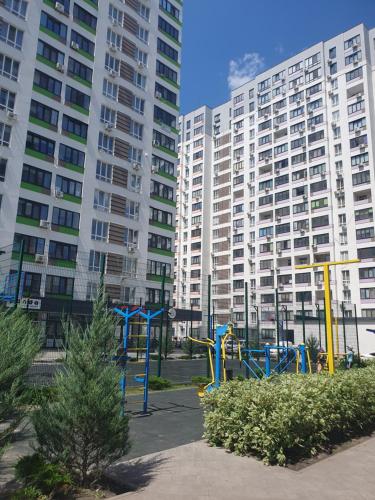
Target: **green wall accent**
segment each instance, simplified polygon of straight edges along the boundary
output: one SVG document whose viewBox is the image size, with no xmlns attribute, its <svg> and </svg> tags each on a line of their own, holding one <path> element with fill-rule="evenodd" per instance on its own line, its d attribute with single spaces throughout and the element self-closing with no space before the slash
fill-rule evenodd
<svg viewBox="0 0 375 500">
<path fill-rule="evenodd" d="M 76 23 L 84 29 L 85 29 L 92 34 L 96 35 L 96 30 L 82 21 L 80 20 L 75 20 Z"/>
<path fill-rule="evenodd" d="M 25 154 L 29 155 L 41 160 L 48 161 L 50 162 L 50 157 L 49 157 L 43 153 L 33 150 L 29 148 L 26 148 L 25 150 Z"/>
<path fill-rule="evenodd" d="M 175 182 L 177 182 L 177 178 L 176 177 L 161 170 L 158 170 L 155 174 L 165 178 Z"/>
<path fill-rule="evenodd" d="M 72 228 L 66 227 L 64 226 L 52 225 L 52 230 L 55 231 L 71 235 L 78 236 L 79 234 L 79 230 Z"/>
<path fill-rule="evenodd" d="M 174 158 L 178 158 L 178 154 L 176 152 L 172 151 L 169 149 L 161 145 L 157 146 L 153 146 L 157 149 L 158 149 L 163 152 L 173 157 Z"/>
<path fill-rule="evenodd" d="M 166 199 L 163 198 L 157 195 L 152 195 L 154 194 L 150 195 L 150 198 L 160 202 L 171 206 L 176 207 L 176 202 L 172 200 Z"/>
<path fill-rule="evenodd" d="M 73 195 L 67 194 L 64 193 L 64 197 L 63 198 L 64 200 L 79 204 L 83 203 L 82 202 L 82 199 Z"/>
<path fill-rule="evenodd" d="M 42 56 L 38 54 L 37 53 L 36 58 L 37 60 L 44 64 L 45 64 L 50 67 L 56 70 L 57 71 L 56 67 L 56 63 L 53 63 L 55 62 L 49 60 L 43 56 Z"/>
<path fill-rule="evenodd" d="M 30 122 L 37 125 L 52 131 L 57 131 L 57 127 L 46 122 L 40 119 L 30 116 L 29 117 L 29 122 Z"/>
<path fill-rule="evenodd" d="M 161 7 L 162 12 L 172 20 L 178 24 L 179 26 L 183 26 L 182 25 L 181 21 L 180 21 L 171 14 L 162 8 Z"/>
<path fill-rule="evenodd" d="M 64 165 L 59 165 L 65 168 L 75 172 L 82 173 L 83 175 L 84 171 L 84 168 L 80 166 L 75 165 L 67 162 L 65 162 Z"/>
<path fill-rule="evenodd" d="M 23 256 L 24 261 L 31 262 L 35 262 L 35 255 L 29 254 L 24 253 L 24 258 Z M 19 259 L 20 253 L 15 251 L 12 251 L 12 256 L 11 258 L 18 261 Z"/>
<path fill-rule="evenodd" d="M 87 139 L 81 137 L 77 135 L 70 132 L 68 132 L 64 134 L 73 140 L 74 140 L 81 143 L 86 145 L 87 143 Z"/>
<path fill-rule="evenodd" d="M 175 227 L 167 225 L 168 224 L 161 223 L 157 221 L 153 221 L 151 220 L 149 221 L 150 225 L 173 232 L 174 233 L 175 231 Z"/>
<path fill-rule="evenodd" d="M 43 26 L 40 26 L 40 31 L 55 39 L 60 42 L 64 44 L 66 44 L 66 40 L 65 40 L 57 34 L 47 28 Z"/>
<path fill-rule="evenodd" d="M 179 106 L 176 105 L 172 103 L 166 99 L 165 99 L 162 97 L 157 98 L 163 103 L 166 105 L 179 112 L 180 109 Z"/>
<path fill-rule="evenodd" d="M 92 88 L 92 83 L 88 81 L 81 78 L 80 76 L 76 75 L 69 75 L 70 77 L 83 85 L 88 86 L 86 87 Z"/>
<path fill-rule="evenodd" d="M 51 259 L 51 257 L 49 260 L 49 264 L 55 266 L 60 267 L 76 269 L 76 262 L 72 261 L 65 260 L 61 259 Z"/>
<path fill-rule="evenodd" d="M 40 220 L 38 219 L 33 219 L 28 217 L 22 216 L 17 215 L 16 220 L 17 223 L 23 224 L 31 226 L 38 227 L 40 226 Z"/>
<path fill-rule="evenodd" d="M 84 57 L 90 60 L 90 61 L 94 61 L 94 56 L 93 56 L 87 52 L 81 49 L 79 49 L 75 52 L 77 52 Z"/>
<path fill-rule="evenodd" d="M 162 276 L 150 274 L 147 274 L 146 279 L 150 281 L 161 282 L 162 282 L 163 278 Z M 168 277 L 166 277 L 165 280 L 166 283 L 173 283 L 173 282 L 172 278 Z"/>
<path fill-rule="evenodd" d="M 65 102 L 65 106 L 66 105 L 79 112 L 83 114 L 88 116 L 89 115 L 89 111 L 86 109 L 78 105 L 73 103 Z"/>
<path fill-rule="evenodd" d="M 45 296 L 49 298 L 59 299 L 64 300 L 73 300 L 73 296 L 72 295 L 60 294 L 52 294 L 45 292 Z"/>
<path fill-rule="evenodd" d="M 148 252 L 157 254 L 167 256 L 174 257 L 174 252 L 166 250 L 155 248 L 150 248 L 149 246 L 148 251 Z"/>
<path fill-rule="evenodd" d="M 93 2 L 90 0 L 82 0 L 86 3 L 92 7 L 96 10 L 98 10 L 98 6 Z"/>
<path fill-rule="evenodd" d="M 170 35 L 164 31 L 160 29 L 160 32 L 170 40 L 178 46 L 181 47 L 181 43 L 179 42 L 174 38 Z"/>
<path fill-rule="evenodd" d="M 60 97 L 45 89 L 34 84 L 33 86 L 33 90 L 38 93 L 48 97 L 56 101 L 60 102 L 61 100 L 61 98 Z"/>
<path fill-rule="evenodd" d="M 21 186 L 22 188 L 48 195 L 50 195 L 50 190 L 48 190 L 45 188 L 41 186 L 37 185 L 27 182 L 21 181 Z"/>
<path fill-rule="evenodd" d="M 178 68 L 180 68 L 180 63 L 176 61 L 162 52 L 160 51 L 158 51 L 158 54 L 167 61 L 172 64 Z"/>
<path fill-rule="evenodd" d="M 173 86 L 177 89 L 180 89 L 180 85 L 175 82 L 172 80 L 166 77 L 161 75 L 156 75 L 158 76 L 163 80 Z"/>
</svg>

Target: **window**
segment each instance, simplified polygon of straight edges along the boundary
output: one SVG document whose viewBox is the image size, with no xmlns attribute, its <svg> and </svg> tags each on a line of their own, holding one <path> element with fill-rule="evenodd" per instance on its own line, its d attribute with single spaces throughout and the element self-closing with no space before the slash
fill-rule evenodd
<svg viewBox="0 0 375 500">
<path fill-rule="evenodd" d="M 350 115 L 361 111 L 365 109 L 365 101 L 363 100 L 359 100 L 361 101 L 356 101 L 355 103 L 348 105 L 348 115 Z"/>
<path fill-rule="evenodd" d="M 98 147 L 99 151 L 102 151 L 107 153 L 113 155 L 114 151 L 114 138 L 102 132 L 99 132 Z"/>
<path fill-rule="evenodd" d="M 38 40 L 37 51 L 37 57 L 43 58 L 55 64 L 63 65 L 65 57 L 64 53 L 56 49 L 52 46 L 48 44 L 41 40 Z"/>
<path fill-rule="evenodd" d="M 94 193 L 94 203 L 93 205 L 94 209 L 97 209 L 102 211 L 109 212 L 110 202 L 111 197 L 110 194 L 96 189 Z"/>
<path fill-rule="evenodd" d="M 5 0 L 2 2 L 2 6 L 10 12 L 24 19 L 26 18 L 28 3 L 26 0 Z"/>
<path fill-rule="evenodd" d="M 77 230 L 79 229 L 80 214 L 75 212 L 55 207 L 54 206 L 52 216 L 52 225 L 62 226 Z"/>
<path fill-rule="evenodd" d="M 74 166 L 78 167 L 83 168 L 85 163 L 85 153 L 69 146 L 60 143 L 59 152 L 59 161 L 63 164 L 67 163 Z"/>
<path fill-rule="evenodd" d="M 371 267 L 369 268 L 363 268 L 359 269 L 359 279 L 362 280 L 375 280 L 375 267 Z M 374 311 L 374 319 L 375 317 L 375 309 Z"/>
<path fill-rule="evenodd" d="M 176 116 L 164 110 L 157 106 L 154 106 L 154 120 L 162 124 L 164 124 L 170 127 L 175 128 L 176 128 L 176 124 L 177 120 Z"/>
<path fill-rule="evenodd" d="M 81 198 L 82 194 L 82 183 L 78 181 L 58 175 L 56 177 L 55 184 L 56 188 L 63 192 L 63 193 L 79 198 Z"/>
<path fill-rule="evenodd" d="M 167 56 L 167 58 L 169 58 L 177 62 L 178 62 L 178 51 L 165 42 L 159 38 L 157 40 L 157 46 L 158 52 L 163 54 Z"/>
<path fill-rule="evenodd" d="M 92 69 L 78 61 L 70 57 L 69 56 L 68 65 L 68 75 L 78 80 L 82 80 L 90 84 L 92 83 L 92 76 L 93 72 Z"/>
<path fill-rule="evenodd" d="M 151 248 L 156 248 L 165 250 L 170 251 L 172 250 L 172 239 L 167 237 L 151 233 L 149 233 L 148 243 L 148 247 Z"/>
<path fill-rule="evenodd" d="M 1 158 L 0 159 L 0 182 L 4 182 L 5 181 L 5 177 L 7 164 L 7 159 Z"/>
<path fill-rule="evenodd" d="M 358 68 L 357 68 L 347 73 L 346 74 L 346 81 L 349 82 L 353 80 L 358 78 L 362 78 L 363 74 L 363 72 L 362 67 Z"/>
<path fill-rule="evenodd" d="M 367 146 L 368 141 L 367 140 L 367 134 L 363 134 L 365 135 L 355 137 L 351 139 L 350 140 L 350 148 L 353 149 L 362 146 Z"/>
<path fill-rule="evenodd" d="M 22 239 L 24 241 L 24 251 L 26 255 L 44 254 L 45 243 L 45 239 L 17 233 L 16 232 L 14 236 L 13 247 L 13 252 L 20 252 Z"/>
<path fill-rule="evenodd" d="M 117 101 L 118 97 L 118 85 L 106 79 L 103 79 L 103 95 L 115 101 Z"/>
<path fill-rule="evenodd" d="M 56 97 L 60 97 L 61 93 L 62 83 L 54 78 L 36 69 L 34 75 L 34 85 L 40 88 L 45 90 L 49 93 Z"/>
<path fill-rule="evenodd" d="M 7 110 L 12 111 L 14 110 L 16 94 L 4 88 L 0 88 L 0 109 L 2 110 L 9 111 Z"/>
<path fill-rule="evenodd" d="M 375 288 L 361 288 L 360 291 L 360 296 L 361 300 L 371 300 L 375 299 Z"/>
<path fill-rule="evenodd" d="M 301 203 L 293 205 L 293 213 L 296 214 L 307 212 L 308 212 L 308 203 L 306 202 L 302 203 Z"/>
<path fill-rule="evenodd" d="M 112 177 L 113 167 L 112 165 L 99 160 L 97 160 L 96 174 L 96 178 L 99 180 L 111 183 L 112 181 Z"/>
<path fill-rule="evenodd" d="M 160 16 L 158 18 L 158 24 L 159 30 L 160 30 L 168 35 L 177 42 L 179 42 L 179 31 L 173 26 L 165 20 Z"/>
<path fill-rule="evenodd" d="M 95 50 L 95 44 L 85 37 L 79 33 L 74 30 L 71 30 L 71 44 L 77 44 L 78 48 L 79 51 L 87 54 L 92 58 L 93 58 Z"/>
<path fill-rule="evenodd" d="M 0 21 L 0 39 L 10 46 L 20 50 L 22 49 L 23 37 L 23 31 L 18 29 L 14 26 L 8 23 L 2 18 Z"/>
<path fill-rule="evenodd" d="M 320 181 L 310 184 L 310 192 L 311 194 L 327 189 L 327 181 L 325 180 L 321 180 L 323 181 Z"/>
<path fill-rule="evenodd" d="M 93 219 L 92 221 L 91 238 L 92 240 L 101 241 L 107 241 L 108 237 L 108 233 L 109 223 Z"/>
<path fill-rule="evenodd" d="M 163 99 L 174 105 L 177 105 L 177 94 L 168 89 L 159 83 L 157 81 L 155 84 L 155 96 L 160 99 Z"/>
<path fill-rule="evenodd" d="M 280 193 L 275 193 L 275 202 L 277 202 L 284 201 L 289 199 L 289 192 L 287 189 L 286 191 L 278 192 Z"/>
<path fill-rule="evenodd" d="M 74 5 L 73 12 L 73 19 L 79 24 L 83 23 L 85 25 L 90 28 L 90 30 L 94 31 L 96 30 L 97 22 L 97 18 L 81 7 L 75 3 Z"/>
<path fill-rule="evenodd" d="M 172 81 L 177 84 L 178 78 L 178 73 L 159 61 L 157 59 L 156 64 L 156 74 L 159 76 L 167 78 L 167 79 Z"/>
<path fill-rule="evenodd" d="M 46 296 L 51 295 L 58 295 L 73 296 L 74 280 L 73 278 L 69 278 L 61 276 L 46 275 L 45 292 Z"/>
<path fill-rule="evenodd" d="M 354 52 L 351 54 L 345 57 L 345 65 L 349 65 L 351 64 L 360 62 L 362 59 L 362 54 L 361 50 Z"/>
<path fill-rule="evenodd" d="M 39 186 L 47 190 L 49 190 L 51 186 L 51 181 L 52 175 L 51 173 L 36 167 L 30 165 L 24 164 L 22 172 L 22 182 L 24 182 L 38 186 Z"/>
<path fill-rule="evenodd" d="M 103 123 L 110 124 L 111 126 L 115 126 L 116 120 L 116 111 L 103 105 L 102 104 L 101 108 L 100 121 Z"/>
<path fill-rule="evenodd" d="M 329 244 L 329 234 L 325 233 L 327 234 L 322 234 L 313 236 L 313 243 L 314 245 Z"/>
<path fill-rule="evenodd" d="M 356 229 L 356 240 L 366 239 L 370 239 L 374 238 L 375 233 L 374 231 L 374 227 L 370 227 L 366 228 Z"/>
<path fill-rule="evenodd" d="M 290 111 L 290 119 L 291 119 L 295 118 L 304 114 L 304 106 L 301 106 L 295 109 Z"/>
<path fill-rule="evenodd" d="M 296 181 L 303 180 L 307 178 L 307 169 L 301 169 L 303 170 L 299 170 L 292 173 L 292 181 Z"/>
<path fill-rule="evenodd" d="M 360 45 L 360 35 L 357 35 L 353 37 L 344 41 L 344 50 L 346 50 L 355 46 Z"/>
<path fill-rule="evenodd" d="M 68 85 L 66 85 L 65 94 L 65 104 L 68 104 L 82 108 L 88 111 L 90 106 L 90 96 L 89 96 L 82 92 Z"/>
<path fill-rule="evenodd" d="M 277 235 L 287 233 L 291 232 L 290 231 L 290 223 L 286 223 L 284 224 L 276 225 L 275 230 L 275 234 Z"/>
<path fill-rule="evenodd" d="M 322 215 L 324 216 L 316 217 L 312 218 L 312 228 L 322 227 L 325 226 L 329 225 L 329 216 L 327 215 Z"/>
<path fill-rule="evenodd" d="M 305 74 L 305 82 L 308 83 L 309 83 L 321 77 L 322 71 L 320 67 L 318 68 L 317 68 L 312 71 Z"/>
<path fill-rule="evenodd" d="M 19 65 L 20 63 L 11 58 L 0 53 L 0 75 L 1 75 L 5 77 L 14 81 L 18 80 L 19 69 Z"/>
<path fill-rule="evenodd" d="M 175 140 L 168 136 L 158 131 L 154 130 L 153 131 L 153 144 L 156 146 L 162 146 L 174 152 L 176 151 L 176 144 Z"/>
<path fill-rule="evenodd" d="M 328 205 L 328 198 L 322 198 L 320 199 L 311 201 L 311 209 L 313 210 L 327 207 Z"/>
<path fill-rule="evenodd" d="M 301 237 L 303 238 L 298 238 L 294 239 L 294 248 L 299 248 L 308 247 L 309 245 L 309 237 Z"/>
<path fill-rule="evenodd" d="M 352 167 L 357 166 L 364 164 L 368 164 L 369 159 L 368 154 L 369 153 L 364 153 L 362 154 L 361 154 L 351 157 L 351 165 Z"/>
<path fill-rule="evenodd" d="M 365 220 L 369 219 L 373 219 L 373 209 L 371 208 L 367 208 L 365 209 L 356 210 L 355 213 L 355 221 Z"/>
<path fill-rule="evenodd" d="M 42 153 L 51 158 L 54 156 L 55 145 L 55 141 L 47 139 L 44 137 L 34 133 L 28 131 L 27 135 L 26 148 Z M 1 123 L 0 125 L 0 131 L 1 129 Z"/>
<path fill-rule="evenodd" d="M 173 200 L 173 196 L 174 192 L 172 187 L 166 185 L 156 181 L 152 180 L 151 183 L 151 187 L 150 194 L 153 196 L 158 196 L 165 199 Z"/>
<path fill-rule="evenodd" d="M 103 264 L 103 260 L 105 259 L 105 255 L 103 252 L 99 252 L 94 250 L 90 250 L 88 270 L 91 271 L 96 272 L 100 272 L 102 268 Z"/>
<path fill-rule="evenodd" d="M 56 259 L 75 262 L 77 255 L 77 246 L 75 245 L 65 243 L 51 240 L 49 243 L 49 250 L 48 255 L 50 259 Z"/>
<path fill-rule="evenodd" d="M 19 197 L 17 216 L 25 217 L 37 220 L 47 220 L 48 216 L 48 205 L 46 205 L 28 200 Z"/>
<path fill-rule="evenodd" d="M 61 22 L 57 19 L 42 11 L 41 13 L 40 24 L 41 28 L 44 28 L 53 34 L 57 35 L 58 39 L 64 43 L 65 43 L 67 36 L 67 26 Z"/>
<path fill-rule="evenodd" d="M 309 151 L 309 160 L 314 160 L 312 159 L 318 158 L 325 155 L 325 147 L 323 146 L 316 149 L 312 150 Z"/>
<path fill-rule="evenodd" d="M 53 127 L 57 131 L 57 126 L 59 113 L 53 108 L 47 106 L 36 101 L 32 99 L 30 107 L 30 117 L 46 123 Z"/>
<path fill-rule="evenodd" d="M 62 130 L 68 133 L 68 135 L 72 134 L 83 139 L 87 139 L 87 130 L 88 126 L 84 123 L 79 120 L 76 119 L 64 114 L 63 116 L 62 125 Z"/>
</svg>

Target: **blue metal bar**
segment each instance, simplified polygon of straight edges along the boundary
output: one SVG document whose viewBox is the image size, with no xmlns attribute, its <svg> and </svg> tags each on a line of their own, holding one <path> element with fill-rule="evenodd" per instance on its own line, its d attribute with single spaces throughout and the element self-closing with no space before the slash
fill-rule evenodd
<svg viewBox="0 0 375 500">
<path fill-rule="evenodd" d="M 282 358 L 278 364 L 274 367 L 273 372 L 277 371 L 280 373 L 285 372 L 289 366 L 296 358 L 296 350 L 293 348 L 283 348 L 285 351 Z M 293 353 L 293 356 L 288 359 L 290 353 Z M 288 360 L 286 364 L 282 367 L 282 364 L 287 360 Z"/>
<path fill-rule="evenodd" d="M 146 336 L 146 355 L 145 364 L 144 387 L 144 394 L 143 409 L 143 413 L 147 413 L 148 405 L 148 393 L 149 385 L 148 387 L 149 375 L 150 348 L 151 326 L 152 317 L 156 316 L 151 314 L 147 317 Z"/>
<path fill-rule="evenodd" d="M 270 346 L 266 345 L 264 346 L 265 358 L 265 376 L 268 378 L 271 374 L 271 367 L 270 350 Z"/>
<path fill-rule="evenodd" d="M 305 374 L 307 373 L 306 358 L 306 348 L 304 344 L 302 344 L 298 347 L 300 351 L 301 369 L 301 373 Z"/>
</svg>

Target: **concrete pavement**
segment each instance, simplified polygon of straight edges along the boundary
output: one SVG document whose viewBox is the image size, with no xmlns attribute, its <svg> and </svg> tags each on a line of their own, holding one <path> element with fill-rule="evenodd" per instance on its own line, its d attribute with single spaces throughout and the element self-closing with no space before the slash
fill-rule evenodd
<svg viewBox="0 0 375 500">
<path fill-rule="evenodd" d="M 132 491 L 113 498 L 127 500 L 165 500 L 169 499 L 184 500 L 242 500 L 246 499 L 257 500 L 333 500 L 338 499 L 375 500 L 375 436 L 297 471 L 276 466 L 269 467 L 251 457 L 239 457 L 217 448 L 211 448 L 203 440 L 125 462 L 119 463 L 110 470 L 112 475 L 131 486 Z"/>
</svg>

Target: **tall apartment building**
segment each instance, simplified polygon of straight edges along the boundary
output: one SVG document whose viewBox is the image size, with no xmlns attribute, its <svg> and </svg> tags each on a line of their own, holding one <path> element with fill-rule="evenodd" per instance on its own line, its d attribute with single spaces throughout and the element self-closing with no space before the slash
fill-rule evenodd
<svg viewBox="0 0 375 500">
<path fill-rule="evenodd" d="M 188 300 L 200 307 L 207 292 L 199 294 L 208 273 L 212 275 L 212 305 L 218 323 L 232 319 L 239 330 L 245 327 L 244 296 L 245 280 L 249 285 L 249 318 L 252 329 L 256 323 L 258 306 L 261 335 L 265 342 L 275 340 L 275 289 L 278 288 L 280 315 L 288 324 L 289 333 L 299 342 L 301 332 L 294 315 L 301 315 L 303 301 L 306 315 L 316 315 L 316 305 L 323 306 L 322 271 L 296 270 L 295 265 L 360 258 L 360 265 L 332 268 L 331 281 L 335 316 L 341 316 L 338 307 L 343 301 L 347 309 L 345 315 L 350 317 L 356 303 L 359 316 L 373 322 L 375 315 L 375 251 L 374 210 L 375 198 L 374 137 L 375 31 L 360 25 L 325 42 L 321 42 L 268 70 L 232 92 L 230 101 L 215 109 L 200 108 L 181 118 L 180 161 L 178 176 L 178 221 L 177 228 L 175 300 L 178 306 Z"/>
<path fill-rule="evenodd" d="M 24 294 L 36 297 L 65 297 L 84 300 L 92 297 L 97 288 L 102 255 L 106 256 L 106 287 L 111 299 L 128 303 L 158 303 L 160 299 L 160 280 L 165 266 L 167 279 L 166 301 L 171 293 L 172 279 L 177 149 L 182 12 L 182 0 L 33 0 L 4 0 L 0 5 L 0 247 L 12 247 L 10 273 L 16 269 L 21 240 L 25 241 L 25 259 L 22 289 Z M 7 270 L 2 269 L 3 286 Z"/>
</svg>

